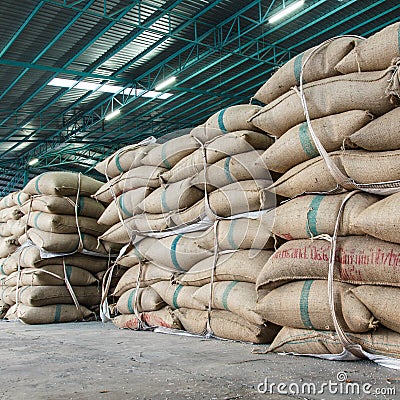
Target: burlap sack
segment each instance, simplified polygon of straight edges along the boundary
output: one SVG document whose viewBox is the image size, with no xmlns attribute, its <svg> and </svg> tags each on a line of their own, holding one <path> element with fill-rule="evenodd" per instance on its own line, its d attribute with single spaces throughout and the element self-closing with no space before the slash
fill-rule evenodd
<svg viewBox="0 0 400 400">
<path fill-rule="evenodd" d="M 111 180 L 100 187 L 92 197 L 99 201 L 107 203 L 111 203 L 114 199 L 113 195 L 110 189 L 111 187 L 114 192 L 115 196 L 120 196 L 121 194 L 141 187 L 156 188 L 160 186 L 160 175 L 166 170 L 163 168 L 152 166 L 144 165 L 128 171 L 121 175 L 111 179 Z"/>
<path fill-rule="evenodd" d="M 174 226 L 189 225 L 200 220 L 206 216 L 205 207 L 205 203 L 204 198 L 192 206 L 185 210 L 176 212 L 169 215 L 170 219 L 170 226 Z"/>
<path fill-rule="evenodd" d="M 173 211 L 187 208 L 193 205 L 203 197 L 204 193 L 193 185 L 191 177 L 187 179 L 170 184 L 165 185 L 155 190 L 144 199 L 137 207 L 147 213 L 157 214 L 166 213 Z"/>
<path fill-rule="evenodd" d="M 348 74 L 352 72 L 365 71 L 373 71 L 382 70 L 389 67 L 393 58 L 399 57 L 400 53 L 399 48 L 399 36 L 400 22 L 395 22 L 397 23 L 388 26 L 365 40 L 358 41 L 354 49 L 336 65 L 335 69 L 342 74 Z"/>
<path fill-rule="evenodd" d="M 161 281 L 150 285 L 160 296 L 164 302 L 175 309 L 183 308 L 187 308 L 201 310 L 206 310 L 206 305 L 196 300 L 193 296 L 198 289 L 198 287 L 192 286 L 184 286 L 180 284 L 174 284 L 170 282 L 166 281 Z"/>
<path fill-rule="evenodd" d="M 153 311 L 159 310 L 166 305 L 162 299 L 154 289 L 150 287 L 140 288 L 138 295 L 137 306 L 138 312 Z M 122 314 L 134 314 L 134 308 L 136 292 L 136 288 L 129 290 L 121 295 L 117 303 L 117 307 L 118 311 Z"/>
<path fill-rule="evenodd" d="M 0 284 L 2 283 L 2 279 L 8 275 L 18 270 L 18 267 L 17 262 L 10 262 L 9 260 L 14 257 L 14 253 L 8 257 L 0 259 Z"/>
<path fill-rule="evenodd" d="M 127 268 L 116 264 L 113 269 L 111 276 L 111 278 L 109 274 L 111 272 L 108 270 L 106 271 L 102 271 L 96 274 L 95 273 L 95 277 L 99 282 L 103 282 L 104 278 L 110 279 L 110 288 L 115 288 L 119 281 L 127 270 Z M 110 289 L 108 293 L 113 293 Z"/>
<path fill-rule="evenodd" d="M 188 134 L 175 138 L 171 139 L 159 146 L 151 150 L 142 160 L 142 165 L 157 166 L 162 167 L 168 169 L 170 169 L 176 164 L 183 158 L 190 154 L 197 149 L 201 145 L 193 138 Z"/>
<path fill-rule="evenodd" d="M 117 176 L 129 170 L 141 166 L 141 160 L 147 155 L 149 151 L 161 145 L 154 143 L 145 146 L 136 147 L 136 145 L 132 145 L 126 146 L 120 149 L 110 156 L 96 165 L 95 169 L 102 174 L 108 176 L 112 178 Z"/>
<path fill-rule="evenodd" d="M 372 72 L 358 73 L 338 76 L 310 83 L 304 85 L 304 94 L 307 101 L 307 107 L 311 119 L 317 119 L 328 115 L 340 113 L 351 110 L 367 110 L 376 116 L 382 115 L 395 107 L 385 93 L 392 73 L 387 71 Z M 281 136 L 292 127 L 306 121 L 301 100 L 295 91 L 291 90 L 263 108 L 260 112 L 254 115 L 250 120 L 253 124 L 264 131 L 276 136 Z"/>
<path fill-rule="evenodd" d="M 303 71 L 303 83 L 307 83 L 317 81 L 340 74 L 335 69 L 336 64 L 354 48 L 354 39 L 345 37 L 346 38 L 339 38 L 331 42 L 327 45 L 314 52 L 308 60 Z M 302 66 L 311 53 L 316 48 L 313 47 L 300 54 L 293 58 L 276 71 L 256 93 L 254 98 L 266 104 L 270 103 L 277 98 L 287 92 L 294 86 L 300 85 L 300 75 Z"/>
<path fill-rule="evenodd" d="M 287 240 L 300 239 L 317 236 L 321 234 L 326 234 L 333 235 L 337 218 L 342 203 L 348 193 L 333 195 L 306 195 L 295 198 L 277 207 L 273 212 L 275 215 L 272 228 L 272 233 Z M 363 193 L 357 193 L 348 200 L 344 207 L 338 233 L 339 236 L 360 235 L 364 234 L 363 230 L 356 226 L 360 214 L 381 198 L 371 194 Z"/>
<path fill-rule="evenodd" d="M 0 299 L 0 319 L 3 319 L 5 316 L 10 306 L 9 305 L 5 303 Z M 0 291 L 2 290 L 0 287 Z"/>
<path fill-rule="evenodd" d="M 357 150 L 348 150 L 329 153 L 330 158 L 338 167 L 341 172 L 351 178 L 356 182 L 365 184 L 381 182 L 388 182 L 400 179 L 400 150 L 383 152 L 372 152 Z M 338 186 L 330 173 L 324 161 L 320 156 L 302 163 L 292 168 L 268 188 L 268 189 L 277 194 L 282 196 L 291 198 L 297 195 L 307 192 L 325 192 L 333 190 Z"/>
<path fill-rule="evenodd" d="M 351 283 L 357 285 L 371 284 L 378 285 L 400 286 L 400 246 L 392 243 L 386 242 L 367 236 L 338 237 L 335 259 L 334 276 L 335 281 Z M 330 250 L 330 243 L 323 240 L 311 240 L 303 239 L 288 242 L 284 244 L 269 258 L 259 276 L 256 285 L 259 299 L 270 291 L 279 286 L 294 280 L 317 279 L 327 279 Z"/>
<path fill-rule="evenodd" d="M 18 238 L 24 234 L 27 227 L 25 223 L 20 219 L 18 220 L 9 220 L 7 221 L 7 225 L 11 233 L 11 235 Z"/>
<path fill-rule="evenodd" d="M 11 320 L 18 319 L 26 324 L 40 324 L 61 323 L 86 320 L 94 317 L 94 313 L 82 305 L 79 310 L 73 305 L 66 304 L 48 305 L 40 307 L 32 307 L 22 304 L 18 304 L 18 306 L 11 307 L 7 313 L 5 318 Z"/>
<path fill-rule="evenodd" d="M 5 281 L 6 286 L 30 286 L 65 286 L 65 282 L 64 267 L 61 265 L 48 265 L 43 267 L 31 269 L 32 268 L 25 268 L 20 271 L 20 273 L 16 272 L 12 273 Z M 89 272 L 83 269 L 76 267 L 66 266 L 66 272 L 67 278 L 71 285 L 80 286 L 85 286 L 97 283 L 96 278 Z"/>
<path fill-rule="evenodd" d="M 290 129 L 285 133 L 271 146 L 265 151 L 261 157 L 260 162 L 270 170 L 283 173 L 287 171 L 291 168 L 307 160 L 320 156 L 311 137 L 307 122 L 304 122 Z M 358 110 L 354 110 L 341 113 L 319 118 L 311 121 L 311 124 L 317 136 L 325 149 L 330 152 L 340 149 L 344 144 L 348 148 L 354 147 L 352 144 L 352 134 L 368 124 L 367 128 L 376 121 L 373 121 L 369 124 L 373 116 L 366 111 Z"/>
<path fill-rule="evenodd" d="M 20 206 L 29 199 L 29 195 L 21 191 L 16 191 L 18 192 L 13 192 L 4 197 L 0 200 L 0 210 L 11 207 L 16 206 L 14 205 Z"/>
<path fill-rule="evenodd" d="M 6 223 L 9 219 L 18 220 L 23 216 L 23 214 L 20 210 L 20 206 L 15 206 L 1 210 L 0 211 L 0 223 Z"/>
<path fill-rule="evenodd" d="M 178 318 L 174 314 L 172 309 L 168 306 L 167 306 L 160 309 L 160 310 L 142 313 L 140 315 L 141 320 L 149 326 L 153 326 L 164 327 L 172 329 L 181 329 L 182 327 Z M 133 314 L 124 314 L 118 316 L 113 319 L 113 323 L 119 328 L 126 329 L 131 329 L 135 330 L 138 329 L 138 322 L 137 317 Z"/>
<path fill-rule="evenodd" d="M 14 220 L 10 220 L 6 222 L 0 223 L 0 237 L 6 238 L 12 235 L 10 228 L 10 227 L 8 224 L 9 221 L 17 222 L 19 222 Z"/>
<path fill-rule="evenodd" d="M 146 237 L 139 242 L 137 242 L 133 245 L 130 245 L 124 254 L 117 259 L 116 263 L 129 268 L 137 264 L 141 261 L 145 261 L 146 259 L 145 253 L 147 253 L 149 248 L 158 240 L 150 237 Z"/>
<path fill-rule="evenodd" d="M 79 173 L 67 172 L 45 172 L 34 178 L 30 181 L 28 183 L 22 191 L 31 195 L 44 194 L 51 195 L 72 196 L 77 194 L 80 180 L 80 187 L 79 192 L 81 196 L 90 196 L 96 192 L 102 186 L 102 182 L 81 174 L 79 178 Z"/>
<path fill-rule="evenodd" d="M 270 146 L 273 142 L 272 138 L 262 133 L 245 130 L 232 132 L 215 138 L 205 144 L 204 149 L 199 149 L 183 159 L 170 170 L 162 174 L 162 179 L 166 182 L 170 183 L 177 182 L 184 179 L 192 177 L 203 170 L 206 159 L 206 164 L 213 164 L 229 156 L 256 150 L 264 150 Z"/>
<path fill-rule="evenodd" d="M 94 236 L 98 236 L 105 232 L 108 228 L 108 226 L 98 224 L 96 219 L 89 217 L 76 217 L 72 215 L 51 214 L 39 211 L 32 211 L 21 219 L 31 227 L 44 231 L 63 234 L 73 233 L 77 233 L 79 232 L 77 224 L 78 219 L 79 228 L 82 233 L 86 233 Z"/>
<path fill-rule="evenodd" d="M 258 252 L 254 257 L 250 250 L 239 250 L 232 253 L 219 255 L 214 273 L 214 282 L 225 281 L 234 281 L 249 282 L 255 284 L 258 276 L 262 270 L 269 257 L 273 254 L 273 251 L 265 250 Z M 177 278 L 178 282 L 183 285 L 202 286 L 210 283 L 213 270 L 214 257 L 211 256 L 194 265 L 190 270 Z"/>
<path fill-rule="evenodd" d="M 326 280 L 306 280 L 292 282 L 279 287 L 273 290 L 257 303 L 255 310 L 266 320 L 281 326 L 288 326 L 296 328 L 301 328 L 321 330 L 333 330 L 334 326 L 328 299 L 328 285 Z M 334 286 L 334 296 L 336 315 L 340 324 L 345 331 L 349 331 L 365 332 L 375 327 L 371 322 L 372 313 L 356 299 L 352 300 L 348 298 L 346 304 L 350 308 L 346 314 L 351 317 L 349 325 L 345 321 L 343 315 L 341 298 L 346 291 L 352 287 L 352 285 L 337 282 Z"/>
<path fill-rule="evenodd" d="M 54 195 L 40 195 L 32 198 L 32 200 L 28 200 L 22 205 L 21 210 L 24 214 L 28 214 L 30 210 L 33 211 L 39 211 L 51 214 L 60 214 L 75 215 L 76 196 L 71 196 L 67 197 Z M 90 197 L 80 196 L 78 200 L 78 215 L 81 216 L 95 218 L 97 219 L 101 216 L 105 209 L 103 205 Z"/>
<path fill-rule="evenodd" d="M 235 314 L 228 311 L 216 310 L 212 310 L 210 316 L 210 324 L 212 332 L 215 336 L 227 339 L 255 343 L 270 343 L 276 335 L 280 328 L 272 324 L 264 325 L 255 325 L 247 321 Z M 207 312 L 203 311 L 180 308 L 180 309 L 173 312 L 179 319 L 183 327 L 189 332 L 199 334 L 204 334 L 207 322 Z"/>
<path fill-rule="evenodd" d="M 18 240 L 16 237 L 10 236 L 12 237 L 4 238 L 0 238 L 0 258 L 3 258 L 7 257 L 17 250 L 19 246 Z"/>
<path fill-rule="evenodd" d="M 141 203 L 151 192 L 151 189 L 147 187 L 142 187 L 123 193 L 117 197 L 115 201 L 112 201 L 106 209 L 102 214 L 98 220 L 98 223 L 112 226 L 120 222 L 119 211 L 122 218 L 125 219 L 132 217 L 135 213 L 140 213 L 141 211 L 137 204 Z"/>
<path fill-rule="evenodd" d="M 58 304 L 74 304 L 71 294 L 65 286 L 24 286 L 18 288 L 18 302 L 28 306 L 35 307 Z M 72 288 L 75 295 L 79 303 L 86 306 L 93 306 L 99 304 L 101 299 L 101 293 L 97 285 L 95 286 L 76 286 Z M 11 296 L 16 303 L 17 290 Z"/>
<path fill-rule="evenodd" d="M 400 323 L 398 313 L 400 306 L 400 288 L 392 287 L 386 287 L 367 285 L 359 286 L 350 290 L 351 294 L 353 295 L 368 308 L 379 322 L 379 323 L 392 330 L 400 333 Z"/>
<path fill-rule="evenodd" d="M 212 287 L 213 292 L 212 299 L 211 308 L 229 311 L 234 313 L 251 323 L 258 325 L 262 325 L 266 320 L 258 313 L 253 310 L 255 310 L 257 297 L 254 284 L 248 282 L 230 281 L 222 281 L 220 282 L 215 282 Z M 205 307 L 208 307 L 210 301 L 211 291 L 211 282 L 197 289 L 197 291 L 193 294 L 193 298 Z"/>
<path fill-rule="evenodd" d="M 376 203 L 369 206 L 366 210 L 359 214 L 354 223 L 355 227 L 364 233 L 389 242 L 400 243 L 400 220 L 398 212 L 400 203 L 400 193 L 397 193 L 384 198 Z"/>
<path fill-rule="evenodd" d="M 146 287 L 160 281 L 170 281 L 173 277 L 174 271 L 167 268 L 162 268 L 149 262 L 147 262 L 142 264 L 141 268 L 140 281 L 140 287 Z M 140 264 L 136 264 L 128 269 L 123 275 L 120 279 L 112 295 L 119 297 L 125 292 L 130 289 L 137 287 L 138 276 L 140 268 Z"/>
<path fill-rule="evenodd" d="M 14 293 L 16 289 L 15 287 L 6 286 L 2 285 L 0 288 L 0 301 L 3 303 L 9 305 L 7 306 L 11 306 L 15 304 L 15 295 Z"/>
<path fill-rule="evenodd" d="M 302 329 L 297 329 L 288 327 L 284 327 L 278 334 L 268 350 L 279 353 L 318 354 L 339 354 L 343 352 L 343 347 L 336 333 Z M 365 350 L 374 354 L 400 358 L 400 334 L 383 328 L 381 328 L 370 333 L 358 334 L 348 333 L 347 336 L 350 340 L 362 346 Z"/>
</svg>

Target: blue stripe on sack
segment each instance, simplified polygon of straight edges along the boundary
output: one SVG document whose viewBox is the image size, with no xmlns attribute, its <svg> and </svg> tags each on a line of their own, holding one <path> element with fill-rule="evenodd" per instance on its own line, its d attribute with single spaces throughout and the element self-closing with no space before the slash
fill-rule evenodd
<svg viewBox="0 0 400 400">
<path fill-rule="evenodd" d="M 301 72 L 302 64 L 304 53 L 300 53 L 302 54 L 297 55 L 294 61 L 294 75 L 298 86 L 300 83 L 300 76 Z M 303 83 L 305 83 L 304 80 L 303 78 Z"/>
<path fill-rule="evenodd" d="M 163 212 L 169 212 L 170 210 L 170 209 L 167 203 L 166 194 L 166 190 L 164 189 L 162 189 L 161 194 L 161 201 Z"/>
<path fill-rule="evenodd" d="M 233 288 L 240 282 L 237 281 L 232 281 L 226 288 L 222 296 L 222 304 L 225 310 L 230 311 L 227 303 L 228 297 Z"/>
<path fill-rule="evenodd" d="M 309 133 L 308 126 L 307 122 L 305 122 L 300 125 L 298 132 L 300 142 L 303 149 L 303 150 L 309 158 L 313 158 L 319 155 L 319 154 L 315 146 Z"/>
<path fill-rule="evenodd" d="M 309 301 L 309 297 L 310 289 L 314 281 L 315 280 L 306 280 L 304 283 L 301 294 L 300 299 L 300 313 L 301 319 L 306 329 L 315 329 L 311 321 L 309 314 L 309 306 L 308 308 Z"/>
<path fill-rule="evenodd" d="M 221 110 L 218 115 L 218 124 L 219 128 L 223 133 L 227 133 L 228 131 L 225 126 L 224 124 L 224 120 L 223 120 L 226 109 L 227 108 L 225 108 Z"/>
<path fill-rule="evenodd" d="M 35 217 L 33 223 L 34 227 L 39 230 L 40 230 L 40 227 L 38 225 L 38 220 L 40 217 L 42 213 L 43 212 L 38 212 Z"/>
<path fill-rule="evenodd" d="M 119 196 L 118 203 L 121 210 L 127 218 L 128 217 L 132 217 L 133 215 L 133 213 L 129 211 L 128 210 L 125 205 L 124 201 L 124 197 L 125 193 L 124 193 Z"/>
<path fill-rule="evenodd" d="M 235 242 L 233 237 L 235 229 L 235 226 L 237 222 L 237 220 L 231 220 L 228 232 L 227 237 L 228 242 L 231 247 L 231 249 L 236 250 L 238 249 L 238 245 Z"/>
<path fill-rule="evenodd" d="M 77 209 L 78 215 L 79 215 L 83 212 L 84 206 L 84 198 L 85 197 L 81 196 L 79 198 Z"/>
<path fill-rule="evenodd" d="M 39 182 L 41 178 L 42 178 L 45 173 L 44 173 L 42 174 L 41 174 L 36 178 L 35 183 L 35 189 L 38 194 L 42 194 L 42 193 L 39 188 Z"/>
<path fill-rule="evenodd" d="M 68 266 L 67 264 L 66 269 L 66 275 L 68 276 L 66 276 L 69 282 L 72 272 L 72 266 Z"/>
<path fill-rule="evenodd" d="M 128 298 L 127 306 L 130 313 L 133 314 L 134 314 L 135 310 L 134 312 L 133 302 L 136 291 L 136 289 L 132 289 L 132 290 Z"/>
<path fill-rule="evenodd" d="M 319 235 L 317 228 L 317 217 L 319 208 L 325 196 L 320 195 L 316 195 L 313 199 L 310 204 L 309 209 L 307 216 L 307 226 L 306 228 L 308 236 L 311 237 Z"/>
<path fill-rule="evenodd" d="M 120 163 L 120 158 L 118 153 L 115 158 L 115 163 L 117 168 L 119 172 L 123 173 L 125 172 L 121 166 Z"/>
<path fill-rule="evenodd" d="M 178 234 L 171 244 L 170 255 L 171 255 L 171 259 L 175 268 L 180 271 L 185 271 L 179 264 L 178 260 L 177 259 L 176 248 L 178 243 L 182 236 L 182 234 Z"/>
<path fill-rule="evenodd" d="M 235 181 L 235 180 L 232 176 L 230 170 L 230 166 L 231 156 L 230 156 L 226 158 L 224 165 L 224 172 L 227 179 L 229 183 L 234 183 Z"/>
<path fill-rule="evenodd" d="M 171 169 L 171 166 L 167 159 L 166 152 L 166 147 L 167 143 L 164 143 L 161 148 L 161 152 L 162 162 L 167 169 Z"/>
<path fill-rule="evenodd" d="M 3 275 L 7 275 L 7 274 L 4 270 L 3 266 L 4 266 L 3 262 L 0 266 L 0 271 Z"/>
<path fill-rule="evenodd" d="M 55 314 L 53 322 L 56 323 L 60 322 L 61 316 L 61 312 L 62 306 L 61 304 L 57 304 L 56 307 Z"/>
<path fill-rule="evenodd" d="M 400 25 L 399 23 L 398 34 L 398 43 L 399 53 L 400 51 Z"/>
<path fill-rule="evenodd" d="M 20 191 L 17 196 L 17 202 L 20 207 L 22 204 L 20 197 L 21 195 L 21 191 Z"/>
<path fill-rule="evenodd" d="M 183 287 L 184 286 L 179 284 L 176 288 L 173 295 L 173 301 L 172 299 L 173 307 L 176 309 L 180 308 L 177 301 L 179 294 Z"/>
</svg>

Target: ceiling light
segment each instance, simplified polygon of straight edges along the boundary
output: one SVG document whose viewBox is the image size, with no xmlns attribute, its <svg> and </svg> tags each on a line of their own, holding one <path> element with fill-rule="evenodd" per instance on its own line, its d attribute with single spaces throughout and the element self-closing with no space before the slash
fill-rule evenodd
<svg viewBox="0 0 400 400">
<path fill-rule="evenodd" d="M 105 116 L 105 120 L 107 121 L 115 117 L 120 114 L 120 109 L 117 109 L 113 111 L 112 112 Z"/>
<path fill-rule="evenodd" d="M 175 82 L 177 77 L 173 76 L 158 84 L 155 88 L 156 91 L 159 91 L 169 86 Z"/>
<path fill-rule="evenodd" d="M 29 167 L 30 166 L 32 166 L 38 163 L 39 161 L 39 159 L 38 158 L 34 158 L 32 159 L 28 162 Z"/>
<path fill-rule="evenodd" d="M 286 6 L 280 11 L 271 17 L 268 21 L 269 23 L 273 23 L 283 18 L 289 14 L 293 12 L 304 4 L 304 0 L 299 0 L 301 1 L 296 1 L 288 6 Z"/>
</svg>

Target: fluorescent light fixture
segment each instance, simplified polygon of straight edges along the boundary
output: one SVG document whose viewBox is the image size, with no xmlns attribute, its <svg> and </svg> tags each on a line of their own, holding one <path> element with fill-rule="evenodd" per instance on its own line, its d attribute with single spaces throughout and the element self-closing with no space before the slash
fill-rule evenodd
<svg viewBox="0 0 400 400">
<path fill-rule="evenodd" d="M 160 83 L 155 87 L 155 91 L 160 91 L 174 83 L 176 81 L 176 77 L 174 76 L 171 77 Z"/>
<path fill-rule="evenodd" d="M 129 96 L 140 96 L 150 98 L 167 99 L 174 94 L 168 93 L 164 93 L 156 91 L 146 91 L 141 89 L 129 88 L 125 88 L 121 86 L 107 85 L 102 85 L 94 83 L 87 82 L 67 79 L 55 78 L 48 83 L 49 86 L 63 87 L 68 88 L 79 89 L 89 91 L 97 91 L 103 93 L 115 93 L 119 92 L 122 94 Z"/>
<path fill-rule="evenodd" d="M 113 111 L 105 116 L 105 120 L 107 121 L 115 117 L 120 114 L 120 109 L 117 109 Z"/>
<path fill-rule="evenodd" d="M 28 162 L 29 167 L 30 166 L 32 166 L 38 163 L 39 161 L 39 159 L 38 158 L 34 158 L 32 159 Z"/>
<path fill-rule="evenodd" d="M 289 14 L 293 12 L 299 8 L 304 4 L 304 0 L 299 0 L 301 1 L 296 1 L 291 4 L 290 5 L 285 7 L 280 11 L 271 17 L 268 21 L 269 23 L 273 23 L 283 18 Z"/>
</svg>

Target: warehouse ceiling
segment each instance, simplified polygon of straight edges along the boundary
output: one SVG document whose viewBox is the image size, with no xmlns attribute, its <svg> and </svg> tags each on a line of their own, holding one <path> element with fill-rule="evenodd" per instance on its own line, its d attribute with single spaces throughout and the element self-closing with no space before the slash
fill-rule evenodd
<svg viewBox="0 0 400 400">
<path fill-rule="evenodd" d="M 84 172 L 99 177 L 93 167 L 98 161 L 122 146 L 137 142 L 152 135 L 157 137 L 199 125 L 219 109 L 236 104 L 247 103 L 256 91 L 280 65 L 298 53 L 331 37 L 343 34 L 369 35 L 400 19 L 400 2 L 380 0 L 307 0 L 297 12 L 273 24 L 268 22 L 269 17 L 283 8 L 282 0 L 54 0 L 3 0 L 0 4 L 0 194 L 21 188 L 29 177 L 44 171 L 64 169 Z M 175 76 L 177 81 L 163 90 L 155 90 L 157 84 Z M 115 109 L 121 112 L 111 120 L 106 117 Z M 37 158 L 38 162 L 30 167 L 29 162 Z"/>
</svg>

